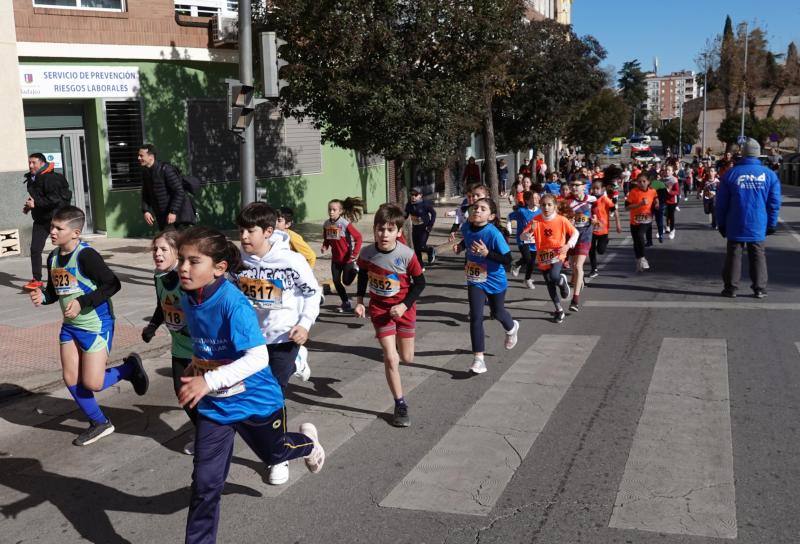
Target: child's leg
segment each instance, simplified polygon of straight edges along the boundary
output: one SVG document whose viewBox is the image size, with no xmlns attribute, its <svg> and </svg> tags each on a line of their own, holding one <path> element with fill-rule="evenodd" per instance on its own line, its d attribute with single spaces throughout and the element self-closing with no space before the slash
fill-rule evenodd
<svg viewBox="0 0 800 544">
<path fill-rule="evenodd" d="M 412 228 L 412 243 L 414 252 L 421 266 L 423 262 L 422 257 L 422 253 L 426 248 L 427 236 L 423 236 L 427 233 L 424 226 L 418 225 L 414 225 Z"/>
<path fill-rule="evenodd" d="M 277 344 L 271 344 L 267 345 L 270 360 L 269 364 L 271 368 L 272 372 L 282 389 L 285 390 L 289 380 L 296 371 L 296 361 L 299 347 L 295 342 L 291 341 Z"/>
<path fill-rule="evenodd" d="M 192 477 L 191 496 L 187 521 L 185 543 L 190 544 L 211 543 L 215 542 L 218 525 L 220 498 L 228 473 L 233 449 L 235 432 L 233 426 L 220 424 L 202 416 L 198 416 L 196 424 L 194 466 Z"/>
<path fill-rule="evenodd" d="M 573 272 L 572 277 L 574 285 L 573 287 L 574 299 L 577 299 L 583 286 L 584 272 L 583 267 L 586 259 L 586 255 L 573 255 Z"/>
<path fill-rule="evenodd" d="M 521 257 L 517 264 L 520 266 L 526 266 L 526 271 L 528 266 L 531 261 L 531 255 L 530 248 L 527 244 L 523 244 L 518 246 L 521 254 Z"/>
<path fill-rule="evenodd" d="M 348 303 L 349 299 L 346 290 L 342 282 L 341 275 L 342 277 L 343 266 L 333 262 L 331 262 L 331 269 L 332 279 L 336 291 L 341 300 L 342 304 Z"/>
<path fill-rule="evenodd" d="M 63 377 L 68 390 L 80 409 L 86 416 L 90 422 L 100 423 L 104 423 L 108 420 L 100 408 L 94 397 L 93 392 L 85 387 L 79 382 L 80 374 L 80 352 L 75 340 L 60 344 L 60 353 L 62 365 Z"/>
<path fill-rule="evenodd" d="M 393 335 L 378 338 L 379 342 L 383 351 L 383 358 L 387 383 L 394 399 L 399 399 L 403 398 L 403 392 L 399 370 L 400 356 L 397 349 L 397 337 Z"/>
<path fill-rule="evenodd" d="M 531 250 L 529 260 L 526 266 L 525 276 L 525 280 L 530 280 L 532 276 L 534 270 L 536 259 L 536 252 Z"/>
<path fill-rule="evenodd" d="M 548 292 L 556 310 L 558 311 L 562 309 L 560 295 L 558 287 L 561 280 L 562 282 L 561 273 L 562 266 L 561 268 L 560 262 L 552 265 L 549 269 L 541 271 L 547 286 Z"/>
<path fill-rule="evenodd" d="M 514 327 L 514 321 L 510 314 L 506 309 L 504 305 L 504 300 L 506 291 L 502 291 L 501 293 L 489 294 L 487 296 L 489 303 L 491 314 L 499 321 L 506 332 L 511 331 Z"/>
<path fill-rule="evenodd" d="M 468 285 L 468 298 L 470 309 L 469 317 L 470 319 L 470 332 L 472 351 L 477 355 L 482 355 L 485 350 L 485 339 L 483 323 L 483 317 L 484 307 L 486 300 L 486 294 L 481 288 L 474 285 Z"/>
<path fill-rule="evenodd" d="M 401 363 L 410 364 L 414 362 L 415 354 L 415 339 L 412 335 L 411 337 L 397 337 L 397 347 Z"/>
<path fill-rule="evenodd" d="M 309 437 L 301 433 L 286 432 L 286 417 L 285 408 L 282 408 L 264 418 L 255 418 L 235 424 L 236 430 L 252 450 L 265 464 L 273 466 L 289 460 L 309 456 L 314 448 L 314 443 Z"/>
<path fill-rule="evenodd" d="M 178 392 L 182 385 L 181 379 L 192 360 L 189 359 L 172 356 L 172 366 L 171 364 L 172 371 L 173 387 L 177 397 Z M 183 407 L 187 415 L 192 422 L 192 423 L 196 425 L 197 413 L 196 409 L 190 409 L 188 405 Z"/>
<path fill-rule="evenodd" d="M 591 270 L 596 270 L 598 266 L 597 257 L 597 248 L 599 240 L 599 236 L 593 235 L 589 253 L 590 263 Z"/>
</svg>

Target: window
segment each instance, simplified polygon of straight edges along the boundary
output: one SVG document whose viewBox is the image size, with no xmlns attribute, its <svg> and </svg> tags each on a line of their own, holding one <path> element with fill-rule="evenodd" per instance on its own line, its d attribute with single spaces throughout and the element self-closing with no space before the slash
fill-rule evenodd
<svg viewBox="0 0 800 544">
<path fill-rule="evenodd" d="M 125 0 L 33 0 L 34 7 L 47 7 L 71 9 L 102 10 L 107 11 L 125 11 Z"/>
<path fill-rule="evenodd" d="M 236 16 L 238 8 L 238 4 L 237 0 L 175 0 L 174 6 L 177 14 L 198 17 L 212 17 L 216 15 Z"/>
<path fill-rule="evenodd" d="M 137 158 L 138 150 L 143 141 L 141 105 L 137 99 L 127 101 L 105 101 L 106 123 L 109 151 L 111 188 L 120 188 L 137 187 L 141 185 L 141 173 Z"/>
</svg>

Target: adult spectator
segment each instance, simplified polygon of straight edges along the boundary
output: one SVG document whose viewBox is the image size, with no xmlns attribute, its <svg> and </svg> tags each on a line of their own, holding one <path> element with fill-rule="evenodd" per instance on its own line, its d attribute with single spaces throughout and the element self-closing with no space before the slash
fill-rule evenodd
<svg viewBox="0 0 800 544">
<path fill-rule="evenodd" d="M 507 184 L 509 175 L 509 171 L 506 159 L 499 159 L 497 162 L 497 166 L 499 189 L 500 196 L 506 196 Z"/>
<path fill-rule="evenodd" d="M 763 166 L 759 159 L 761 152 L 760 146 L 756 140 L 748 138 L 743 147 L 743 156 L 721 179 L 715 199 L 715 213 L 720 234 L 727 239 L 727 252 L 722 274 L 724 283 L 723 296 L 735 298 L 741 275 L 741 251 L 746 247 L 748 256 L 751 287 L 756 298 L 766 297 L 767 271 L 764 244 L 766 236 L 774 233 L 777 225 L 781 201 L 781 191 L 779 179 L 772 170 Z"/>
<path fill-rule="evenodd" d="M 480 167 L 476 162 L 475 157 L 470 156 L 464 170 L 462 180 L 467 188 L 471 185 L 481 183 L 481 171 Z"/>
<path fill-rule="evenodd" d="M 30 172 L 25 175 L 26 186 L 29 195 L 23 207 L 23 213 L 31 215 L 33 222 L 30 251 L 32 278 L 23 288 L 30 290 L 42 287 L 42 252 L 50 231 L 50 223 L 56 209 L 70 203 L 71 195 L 68 182 L 62 174 L 55 172 L 55 163 L 49 163 L 43 153 L 34 153 L 29 156 L 28 164 Z"/>
<path fill-rule="evenodd" d="M 155 147 L 151 144 L 143 144 L 138 151 L 138 160 L 142 168 L 142 210 L 145 222 L 149 225 L 157 224 L 159 229 L 174 228 L 181 229 L 194 223 L 196 219 L 194 205 L 191 198 L 186 192 L 184 188 L 181 174 L 175 167 L 167 162 L 158 160 Z"/>
</svg>

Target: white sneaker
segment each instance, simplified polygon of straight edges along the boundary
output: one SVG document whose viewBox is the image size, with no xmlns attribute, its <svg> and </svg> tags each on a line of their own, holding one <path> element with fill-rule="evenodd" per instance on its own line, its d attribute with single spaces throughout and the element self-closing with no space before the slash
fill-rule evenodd
<svg viewBox="0 0 800 544">
<path fill-rule="evenodd" d="M 295 363 L 296 365 L 296 371 L 294 374 L 295 377 L 300 378 L 303 382 L 307 382 L 309 380 L 311 373 L 310 367 L 307 362 L 308 356 L 308 349 L 304 346 L 300 346 L 298 352 Z"/>
<path fill-rule="evenodd" d="M 642 258 L 638 258 L 636 261 L 636 273 L 644 271 L 642 263 L 643 259 Z"/>
<path fill-rule="evenodd" d="M 186 443 L 182 449 L 182 452 L 187 455 L 194 455 L 195 451 L 195 444 L 194 440 L 191 441 L 187 443 Z"/>
<path fill-rule="evenodd" d="M 671 240 L 675 238 L 675 229 L 674 229 L 669 232 L 668 238 L 671 239 Z"/>
<path fill-rule="evenodd" d="M 313 424 L 309 423 L 303 423 L 300 426 L 299 432 L 307 436 L 312 440 L 314 447 L 311 453 L 307 456 L 304 459 L 307 469 L 312 473 L 318 473 L 321 469 L 325 460 L 325 453 L 323 448 L 319 442 L 317 430 Z"/>
<path fill-rule="evenodd" d="M 641 260 L 642 269 L 645 270 L 649 270 L 650 267 L 648 262 L 644 256 Z"/>
<path fill-rule="evenodd" d="M 534 290 L 535 288 L 534 280 L 533 279 L 524 280 L 527 287 L 531 290 Z"/>
<path fill-rule="evenodd" d="M 518 339 L 518 333 L 520 326 L 519 321 L 513 320 L 514 325 L 511 331 L 506 332 L 506 338 L 504 347 L 508 350 L 512 349 L 516 346 Z"/>
<path fill-rule="evenodd" d="M 514 277 L 516 277 L 519 275 L 521 267 L 519 265 L 516 265 L 512 266 L 511 272 Z"/>
<path fill-rule="evenodd" d="M 475 356 L 472 364 L 469 370 L 476 374 L 481 374 L 486 372 L 487 370 L 483 357 Z"/>
<path fill-rule="evenodd" d="M 270 466 L 268 481 L 269 485 L 281 485 L 287 482 L 289 478 L 289 465 L 287 460 L 285 462 Z"/>
</svg>

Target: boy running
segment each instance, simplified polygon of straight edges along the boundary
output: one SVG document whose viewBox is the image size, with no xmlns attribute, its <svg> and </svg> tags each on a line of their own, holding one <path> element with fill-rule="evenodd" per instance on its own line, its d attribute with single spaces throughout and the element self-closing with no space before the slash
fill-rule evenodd
<svg viewBox="0 0 800 544">
<path fill-rule="evenodd" d="M 526 227 L 537 215 L 541 214 L 538 204 L 540 199 L 539 194 L 531 191 L 526 191 L 523 195 L 525 206 L 513 211 L 509 214 L 507 224 L 510 225 L 511 221 L 516 221 L 516 239 L 517 245 L 521 254 L 521 258 L 512 266 L 512 276 L 518 276 L 522 267 L 525 266 L 525 284 L 530 289 L 535 289 L 535 285 L 532 278 L 532 274 L 535 262 L 536 250 L 536 244 L 531 232 L 525 232 Z"/>
<path fill-rule="evenodd" d="M 405 213 L 405 217 L 411 219 L 412 227 L 412 239 L 414 252 L 419 262 L 422 263 L 422 252 L 424 251 L 427 255 L 427 263 L 429 266 L 434 264 L 436 260 L 436 248 L 427 244 L 428 238 L 435 223 L 437 214 L 434 208 L 429 201 L 425 201 L 421 192 L 417 189 L 412 189 L 410 196 L 410 202 L 406 204 Z"/>
</svg>

